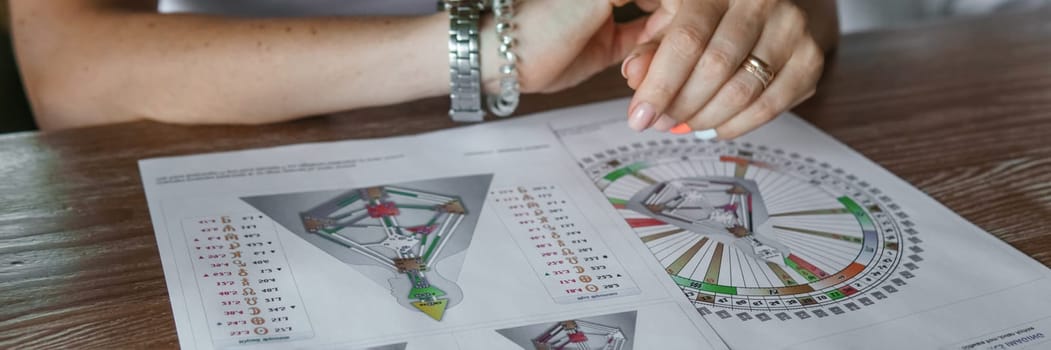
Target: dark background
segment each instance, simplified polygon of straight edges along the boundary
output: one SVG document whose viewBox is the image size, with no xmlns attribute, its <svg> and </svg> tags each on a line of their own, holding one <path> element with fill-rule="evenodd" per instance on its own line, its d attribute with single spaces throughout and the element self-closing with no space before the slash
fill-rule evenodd
<svg viewBox="0 0 1051 350">
<path fill-rule="evenodd" d="M 8 23 L 7 1 L 0 1 L 0 134 L 10 132 L 32 130 L 36 129 L 28 103 L 22 86 L 13 52 Z"/>
</svg>

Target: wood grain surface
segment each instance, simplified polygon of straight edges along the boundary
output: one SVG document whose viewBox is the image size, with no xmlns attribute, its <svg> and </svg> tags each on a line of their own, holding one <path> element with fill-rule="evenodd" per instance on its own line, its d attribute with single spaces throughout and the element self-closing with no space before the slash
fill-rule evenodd
<svg viewBox="0 0 1051 350">
<path fill-rule="evenodd" d="M 191 127 L 142 122 L 49 133 L 21 133 L 0 137 L 0 348 L 172 348 L 178 345 L 163 275 L 136 161 L 142 158 L 415 133 L 455 126 L 446 117 L 447 99 L 438 98 L 392 107 L 370 109 L 276 125 Z M 1051 265 L 1051 64 L 1051 10 L 950 21 L 891 31 L 846 36 L 815 98 L 795 110 L 800 115 L 950 207 L 969 220 L 1045 264 Z M 611 69 L 580 87 L 555 95 L 526 97 L 523 110 L 529 112 L 630 95 L 617 71 Z"/>
</svg>

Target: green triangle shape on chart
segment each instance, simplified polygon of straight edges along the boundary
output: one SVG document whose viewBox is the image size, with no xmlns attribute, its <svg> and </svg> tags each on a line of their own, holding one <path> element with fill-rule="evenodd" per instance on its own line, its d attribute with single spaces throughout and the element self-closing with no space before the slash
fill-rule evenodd
<svg viewBox="0 0 1051 350">
<path fill-rule="evenodd" d="M 440 321 L 443 316 L 448 303 L 448 299 L 440 299 L 432 302 L 420 301 L 412 302 L 412 305 L 435 320 Z"/>
</svg>

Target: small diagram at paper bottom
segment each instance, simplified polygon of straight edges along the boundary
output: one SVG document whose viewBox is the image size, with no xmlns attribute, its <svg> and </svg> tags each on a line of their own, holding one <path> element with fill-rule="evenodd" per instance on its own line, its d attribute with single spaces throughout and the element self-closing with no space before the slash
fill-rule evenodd
<svg viewBox="0 0 1051 350">
<path fill-rule="evenodd" d="M 405 350 L 407 347 L 407 343 L 403 342 L 402 343 L 398 343 L 379 346 L 365 348 L 365 349 L 362 350 Z"/>
<path fill-rule="evenodd" d="M 619 313 L 544 322 L 523 326 L 497 330 L 501 335 L 527 350 L 553 350 L 557 349 L 572 350 L 632 350 L 633 344 L 637 311 Z"/>
</svg>

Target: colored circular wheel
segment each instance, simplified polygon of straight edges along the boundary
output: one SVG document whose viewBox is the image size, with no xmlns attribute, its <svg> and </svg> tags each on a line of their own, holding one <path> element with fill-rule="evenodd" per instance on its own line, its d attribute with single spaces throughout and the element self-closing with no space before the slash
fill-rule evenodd
<svg viewBox="0 0 1051 350">
<path fill-rule="evenodd" d="M 828 307 L 862 296 L 861 304 L 867 305 L 893 291 L 904 283 L 899 277 L 913 277 L 909 271 L 898 272 L 904 254 L 902 240 L 917 234 L 903 212 L 878 190 L 854 176 L 801 155 L 744 143 L 706 141 L 685 137 L 672 138 L 617 147 L 583 160 L 585 170 L 674 280 L 699 308 L 727 309 L 771 312 Z M 920 259 L 914 253 L 906 264 L 910 271 Z M 860 307 L 851 301 L 846 307 L 852 311 Z M 842 314 L 842 306 L 831 310 Z"/>
</svg>

